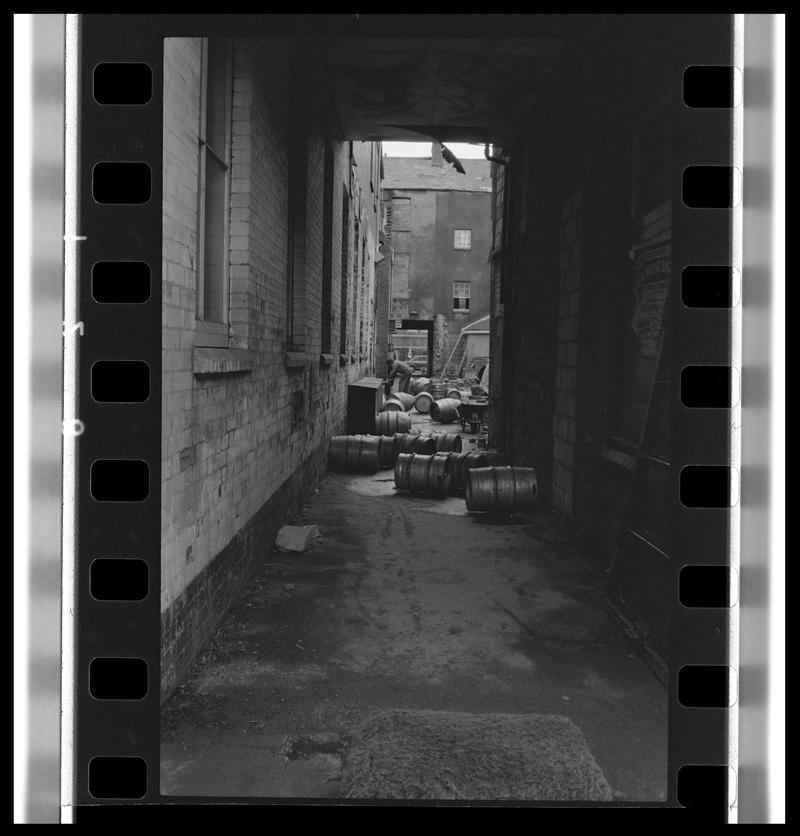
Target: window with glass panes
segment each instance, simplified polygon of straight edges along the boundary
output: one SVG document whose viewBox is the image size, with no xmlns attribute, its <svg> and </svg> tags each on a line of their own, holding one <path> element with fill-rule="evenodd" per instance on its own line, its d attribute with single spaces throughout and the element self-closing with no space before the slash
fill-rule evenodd
<svg viewBox="0 0 800 836">
<path fill-rule="evenodd" d="M 471 250 L 471 230 L 467 229 L 456 229 L 454 232 L 454 249 L 461 250 Z"/>
<path fill-rule="evenodd" d="M 197 311 L 196 344 L 228 347 L 228 261 L 230 182 L 232 56 L 231 42 L 227 39 L 203 38 L 202 42 L 201 91 L 198 135 L 199 159 L 197 253 Z"/>
<path fill-rule="evenodd" d="M 458 311 L 468 311 L 470 306 L 470 282 L 456 281 L 453 284 L 453 310 Z"/>
</svg>

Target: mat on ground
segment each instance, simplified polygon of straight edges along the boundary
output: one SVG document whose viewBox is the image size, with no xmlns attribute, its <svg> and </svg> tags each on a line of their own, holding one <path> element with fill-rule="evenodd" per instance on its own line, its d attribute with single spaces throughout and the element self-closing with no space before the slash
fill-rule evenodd
<svg viewBox="0 0 800 836">
<path fill-rule="evenodd" d="M 612 791 L 580 731 L 568 717 L 554 715 L 477 714 L 416 710 L 389 710 L 372 715 L 358 728 L 346 760 L 344 774 L 344 791 L 347 798 L 586 801 L 612 801 Z"/>
</svg>

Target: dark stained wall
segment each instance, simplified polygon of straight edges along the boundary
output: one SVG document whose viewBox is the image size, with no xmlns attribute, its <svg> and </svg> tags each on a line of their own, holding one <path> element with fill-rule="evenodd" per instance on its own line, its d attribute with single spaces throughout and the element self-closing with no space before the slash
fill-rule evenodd
<svg viewBox="0 0 800 836">
<path fill-rule="evenodd" d="M 492 433 L 515 463 L 536 467 L 542 496 L 594 536 L 599 551 L 612 553 L 631 471 L 609 460 L 609 450 L 626 446 L 617 436 L 636 423 L 624 375 L 633 332 L 635 262 L 629 253 L 646 235 L 648 212 L 662 210 L 658 236 L 668 248 L 670 241 L 669 182 L 665 192 L 657 176 L 660 165 L 669 168 L 669 126 L 680 93 L 681 76 L 672 67 L 670 35 L 643 17 L 633 38 L 611 45 L 587 40 L 571 45 L 518 142 L 504 151 L 511 164 L 492 167 L 498 213 L 509 189 L 505 239 L 496 224 L 492 303 L 493 349 Z M 630 372 L 646 378 L 649 361 L 641 362 Z M 590 77 L 577 69 L 589 65 L 594 68 Z"/>
</svg>

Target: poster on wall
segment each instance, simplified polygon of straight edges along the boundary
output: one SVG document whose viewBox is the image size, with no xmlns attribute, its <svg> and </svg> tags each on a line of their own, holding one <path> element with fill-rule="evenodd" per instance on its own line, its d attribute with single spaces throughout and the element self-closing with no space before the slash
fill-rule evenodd
<svg viewBox="0 0 800 836">
<path fill-rule="evenodd" d="M 668 295 L 671 273 L 671 245 L 667 243 L 637 249 L 634 270 L 634 305 L 631 325 L 638 338 L 637 356 L 643 358 L 656 358 L 664 325 L 664 312 Z"/>
</svg>

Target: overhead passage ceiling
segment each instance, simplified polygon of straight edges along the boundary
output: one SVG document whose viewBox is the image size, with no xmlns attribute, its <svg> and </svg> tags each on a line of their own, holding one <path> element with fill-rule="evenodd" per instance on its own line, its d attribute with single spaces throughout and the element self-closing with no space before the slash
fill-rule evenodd
<svg viewBox="0 0 800 836">
<path fill-rule="evenodd" d="M 564 41 L 558 38 L 478 38 L 388 39 L 342 38 L 329 41 L 326 60 L 336 108 L 345 139 L 358 140 L 426 140 L 478 142 L 489 141 L 502 144 L 515 136 L 547 78 Z"/>
</svg>

